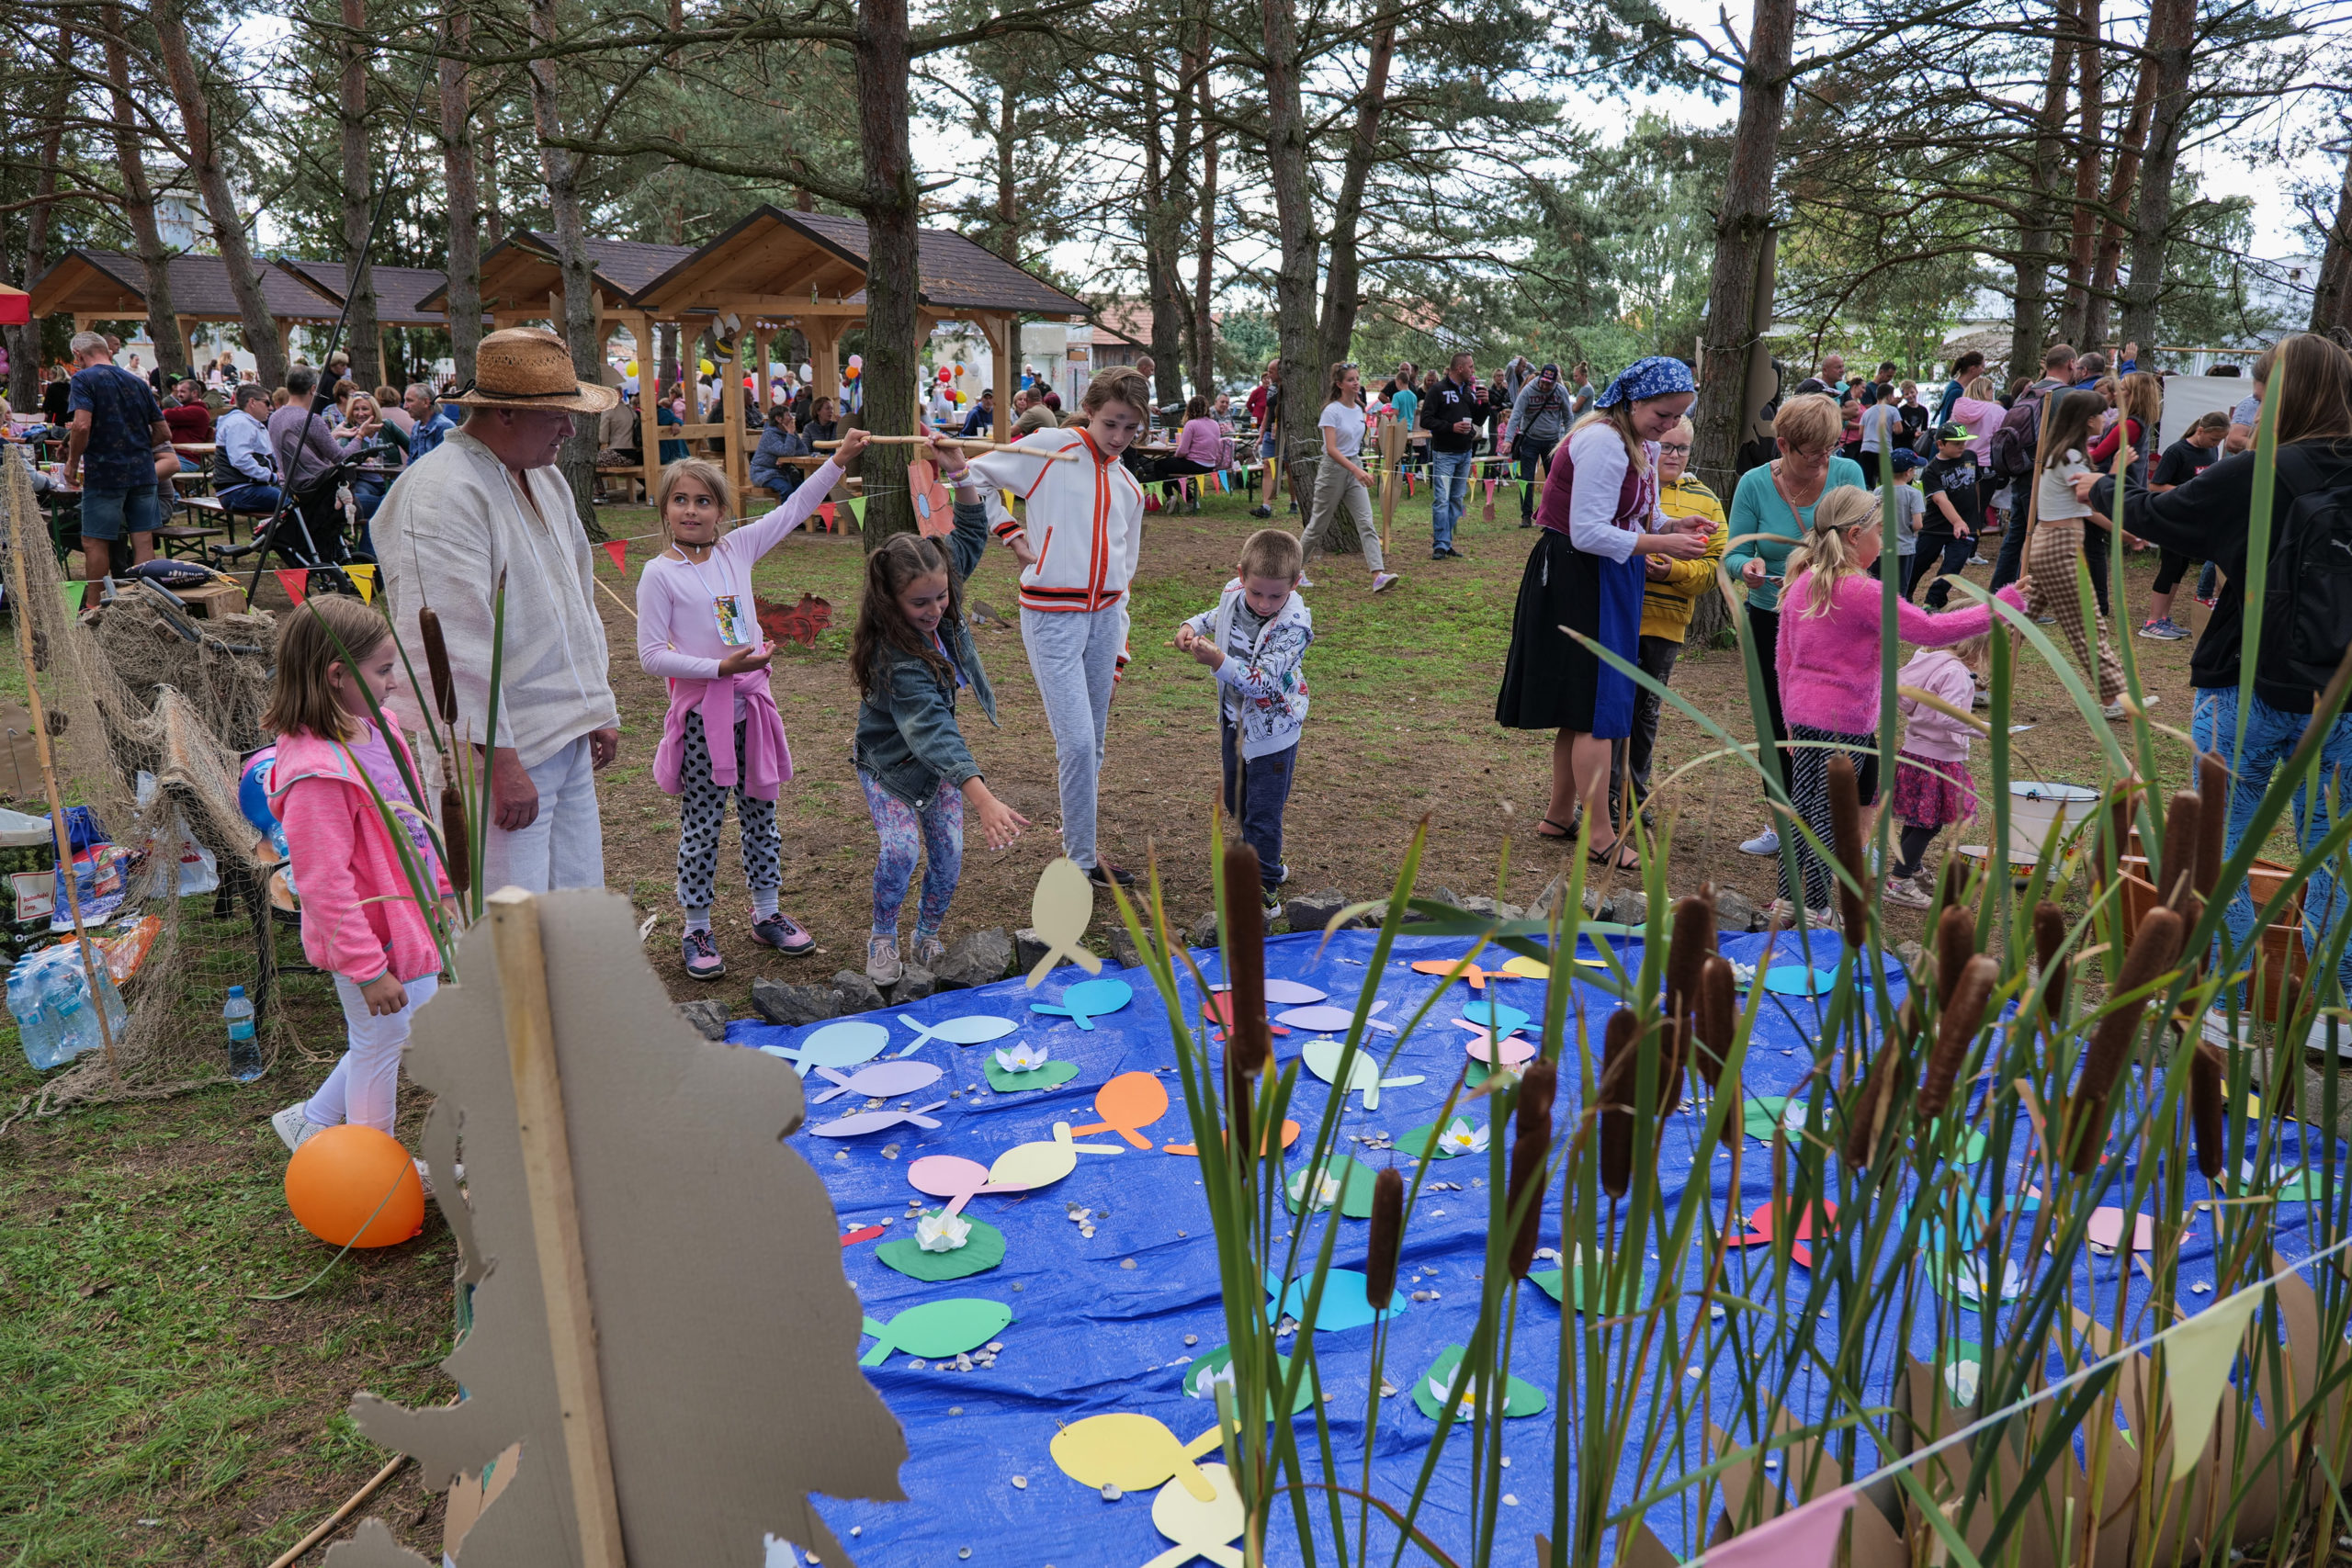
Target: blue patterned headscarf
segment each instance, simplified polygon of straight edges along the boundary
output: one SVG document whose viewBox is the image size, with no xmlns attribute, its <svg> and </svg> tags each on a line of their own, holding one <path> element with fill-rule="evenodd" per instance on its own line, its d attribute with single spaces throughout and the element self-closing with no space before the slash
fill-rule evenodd
<svg viewBox="0 0 2352 1568">
<path fill-rule="evenodd" d="M 1617 375 L 1596 399 L 1596 405 L 1606 408 L 1626 400 L 1637 400 L 1698 390 L 1690 368 L 1684 362 L 1670 356 L 1658 355 L 1643 358 Z"/>
</svg>

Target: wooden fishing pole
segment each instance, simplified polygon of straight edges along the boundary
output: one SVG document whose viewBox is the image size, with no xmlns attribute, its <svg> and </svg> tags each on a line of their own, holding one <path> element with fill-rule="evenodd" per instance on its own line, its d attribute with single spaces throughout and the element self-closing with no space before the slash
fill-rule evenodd
<svg viewBox="0 0 2352 1568">
<path fill-rule="evenodd" d="M 966 450 L 998 451 L 1019 451 L 1027 455 L 1056 461 L 1079 461 L 1080 455 L 1076 448 L 1048 452 L 1016 445 L 966 438 L 951 438 L 954 444 Z M 866 438 L 869 445 L 933 445 L 932 437 L 922 435 L 870 435 Z M 837 439 L 815 441 L 811 446 L 817 449 L 830 450 L 842 446 L 842 441 Z"/>
</svg>

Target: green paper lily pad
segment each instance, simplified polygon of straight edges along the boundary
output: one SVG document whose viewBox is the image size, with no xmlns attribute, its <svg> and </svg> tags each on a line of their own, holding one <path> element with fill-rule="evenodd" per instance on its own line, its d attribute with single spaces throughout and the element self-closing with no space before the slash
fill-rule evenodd
<svg viewBox="0 0 2352 1568">
<path fill-rule="evenodd" d="M 1231 1351 L 1227 1346 L 1218 1348 L 1197 1359 L 1188 1368 L 1182 1382 L 1183 1390 L 1190 1396 L 1212 1401 L 1215 1394 L 1204 1387 L 1206 1381 L 1230 1364 Z M 1306 1412 L 1313 1404 L 1313 1391 L 1308 1380 L 1301 1379 L 1291 1413 L 1295 1416 Z M 1277 1358 L 1283 1375 L 1288 1377 L 1292 1359 L 1287 1356 Z"/>
<path fill-rule="evenodd" d="M 1079 1066 L 1074 1061 L 1050 1060 L 1038 1068 L 1023 1073 L 1008 1073 L 996 1063 L 992 1051 L 984 1062 L 985 1074 L 992 1089 L 1001 1093 L 1056 1088 L 1078 1076 Z"/>
<path fill-rule="evenodd" d="M 875 1256 L 883 1264 L 910 1278 L 929 1282 L 939 1282 L 974 1275 L 997 1267 L 1005 1257 L 1006 1242 L 1001 1230 L 967 1214 L 961 1216 L 972 1226 L 965 1246 L 944 1252 L 925 1252 L 911 1235 L 876 1247 Z"/>
<path fill-rule="evenodd" d="M 1456 1344 L 1442 1351 L 1425 1374 L 1416 1380 L 1413 1393 L 1414 1403 L 1425 1416 L 1432 1420 L 1441 1419 L 1465 1348 Z M 1504 1414 L 1508 1418 L 1539 1416 L 1548 1405 L 1544 1394 L 1533 1385 L 1513 1375 L 1506 1380 Z M 1475 1416 L 1467 1392 L 1456 1410 L 1456 1420 L 1470 1419 Z"/>
<path fill-rule="evenodd" d="M 1747 1134 L 1767 1144 L 1770 1143 L 1779 1132 L 1787 1103 L 1787 1097 L 1767 1096 L 1749 1098 L 1743 1104 L 1743 1125 Z"/>
<path fill-rule="evenodd" d="M 1395 1145 L 1396 1150 L 1415 1158 L 1425 1159 L 1430 1158 L 1450 1159 L 1469 1153 L 1485 1153 L 1484 1148 L 1475 1151 L 1448 1148 L 1437 1144 L 1438 1134 L 1455 1121 L 1469 1122 L 1467 1117 L 1457 1116 L 1445 1122 L 1434 1122 L 1412 1129 L 1398 1138 Z M 1485 1131 L 1477 1123 L 1472 1122 L 1474 1130 Z"/>
<path fill-rule="evenodd" d="M 1483 1085 L 1496 1069 L 1487 1064 L 1474 1059 L 1468 1061 L 1464 1080 L 1466 1088 L 1476 1089 Z M 1513 1073 L 1519 1070 L 1508 1066 L 1501 1070 Z"/>
<path fill-rule="evenodd" d="M 1579 1266 L 1573 1279 L 1562 1269 L 1531 1272 L 1526 1278 L 1554 1300 L 1579 1313 L 1590 1311 L 1586 1299 L 1588 1292 L 1583 1269 Z M 1622 1317 L 1633 1315 L 1642 1310 L 1642 1280 L 1630 1280 L 1620 1290 L 1617 1303 L 1603 1315 Z"/>
<path fill-rule="evenodd" d="M 1342 1155 L 1321 1168 L 1324 1174 L 1340 1185 L 1337 1208 L 1341 1216 L 1353 1219 L 1368 1219 L 1372 1213 L 1375 1171 Z M 1285 1180 L 1285 1202 L 1294 1213 L 1302 1213 L 1311 1171 L 1304 1168 Z M 1333 1205 L 1317 1204 L 1318 1211 Z"/>
</svg>

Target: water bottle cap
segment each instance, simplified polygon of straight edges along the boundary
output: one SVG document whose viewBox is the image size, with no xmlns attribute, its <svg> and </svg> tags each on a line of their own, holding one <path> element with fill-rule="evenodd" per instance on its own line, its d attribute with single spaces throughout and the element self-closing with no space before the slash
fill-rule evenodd
<svg viewBox="0 0 2352 1568">
<path fill-rule="evenodd" d="M 228 995 L 232 998 L 242 999 L 244 995 L 243 985 L 232 985 L 229 989 Z"/>
</svg>

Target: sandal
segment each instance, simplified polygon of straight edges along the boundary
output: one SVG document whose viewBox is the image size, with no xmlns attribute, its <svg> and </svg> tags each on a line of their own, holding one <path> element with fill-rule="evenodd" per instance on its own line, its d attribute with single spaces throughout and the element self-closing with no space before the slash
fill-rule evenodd
<svg viewBox="0 0 2352 1568">
<path fill-rule="evenodd" d="M 1617 871 L 1637 871 L 1641 868 L 1638 853 L 1631 863 L 1619 860 L 1618 855 L 1631 848 L 1623 835 L 1605 849 L 1588 851 L 1588 859 L 1591 863 Z"/>
<path fill-rule="evenodd" d="M 1538 838 L 1559 840 L 1572 840 L 1576 835 L 1573 826 L 1564 825 L 1548 817 L 1540 818 L 1535 833 Z M 1555 832 L 1547 832 L 1544 830 L 1547 827 L 1559 829 Z"/>
</svg>

